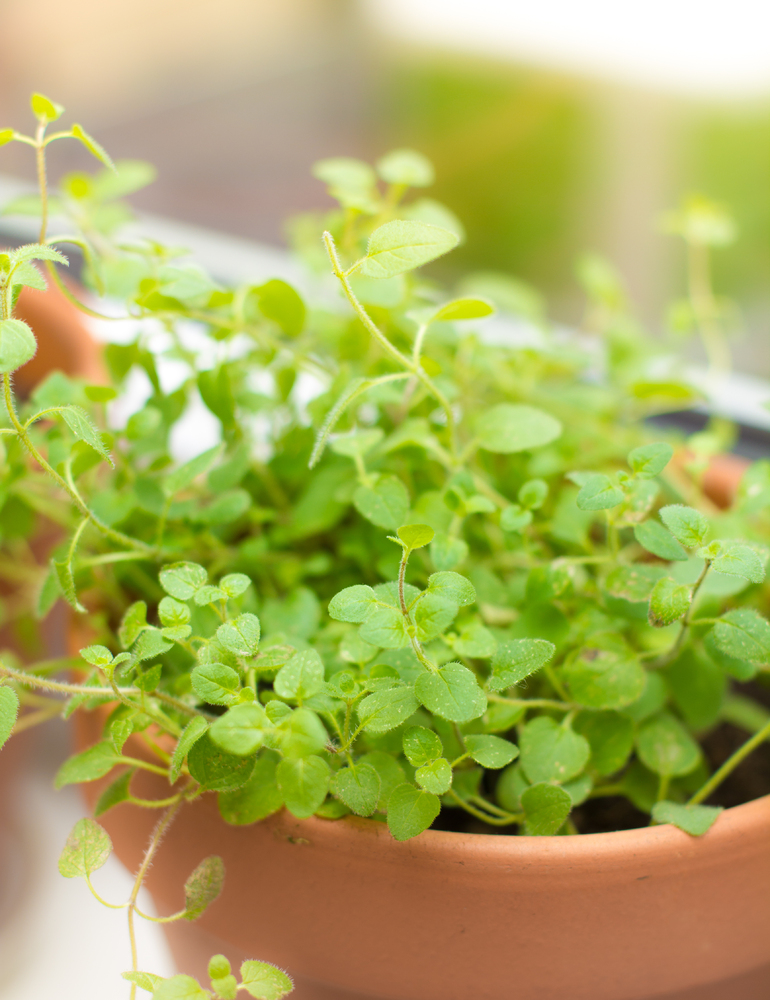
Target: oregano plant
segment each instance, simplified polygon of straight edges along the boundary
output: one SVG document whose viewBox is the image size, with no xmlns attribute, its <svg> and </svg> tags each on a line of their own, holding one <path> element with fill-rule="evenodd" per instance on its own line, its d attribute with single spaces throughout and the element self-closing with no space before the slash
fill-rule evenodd
<svg viewBox="0 0 770 1000">
<path fill-rule="evenodd" d="M 14 624 L 34 627 L 61 597 L 88 638 L 78 657 L 22 664 L 6 651 L 0 661 L 0 739 L 54 715 L 96 711 L 103 737 L 62 764 L 56 785 L 101 782 L 93 818 L 78 822 L 60 858 L 61 875 L 91 880 L 112 850 L 99 819 L 117 807 L 156 810 L 159 818 L 132 890 L 126 908 L 132 963 L 127 982 L 157 999 L 250 996 L 273 1000 L 291 991 L 289 976 L 265 962 L 245 961 L 237 978 L 225 956 L 212 957 L 206 987 L 185 975 L 164 979 L 142 969 L 134 942 L 134 919 L 193 920 L 227 887 L 220 858 L 204 858 L 184 886 L 180 911 L 157 919 L 138 910 L 138 893 L 168 826 L 199 795 L 215 796 L 224 823 L 249 826 L 285 809 L 299 820 L 339 821 L 350 814 L 383 823 L 400 842 L 432 827 L 531 836 L 571 835 L 591 827 L 592 806 L 610 798 L 643 822 L 674 824 L 691 836 L 704 835 L 719 815 L 722 784 L 770 734 L 770 714 L 757 697 L 770 671 L 770 624 L 765 616 L 770 464 L 754 463 L 731 510 L 719 510 L 702 489 L 708 440 L 651 430 L 644 418 L 690 403 L 698 393 L 676 370 L 665 373 L 627 309 L 614 271 L 594 258 L 581 263 L 591 350 L 560 340 L 536 309 L 537 294 L 505 275 L 468 275 L 449 290 L 435 276 L 464 233 L 450 209 L 418 193 L 433 182 L 433 166 L 417 152 L 399 149 L 372 165 L 346 158 L 320 161 L 313 170 L 340 206 L 322 219 L 302 217 L 292 224 L 298 254 L 328 283 L 315 303 L 281 279 L 226 287 L 176 249 L 122 235 L 130 210 L 121 199 L 153 178 L 146 165 L 116 162 L 79 126 L 47 134 L 64 109 L 35 94 L 35 134 L 0 131 L 0 139 L 34 147 L 40 192 L 5 209 L 40 214 L 39 241 L 0 254 L 0 362 L 4 404 L 0 528 L 5 555 L 27 582 L 10 611 Z M 110 385 L 95 385 L 54 372 L 25 399 L 14 393 L 13 374 L 35 354 L 35 334 L 16 314 L 21 287 L 43 288 L 48 278 L 87 313 L 139 332 L 105 347 Z M 97 173 L 70 173 L 49 193 L 45 150 L 57 138 L 76 138 L 102 164 Z M 203 404 L 220 443 L 182 463 L 172 445 L 189 407 Z M 715 767 L 703 749 L 711 732 L 726 723 L 745 731 L 740 748 Z M 37 565 L 27 544 L 43 517 L 59 525 L 61 539 L 46 566 Z M 143 379 L 148 395 L 142 407 L 117 423 L 110 406 L 133 376 Z M 75 291 L 60 277 L 76 251 L 86 291 Z M 503 322 L 513 314 L 531 322 L 533 337 L 518 343 Z M 483 324 L 497 313 L 506 336 L 486 336 Z M 136 790 L 147 774 L 156 780 L 154 799 Z M 66 233 L 49 235 L 49 215 L 68 222 Z M 604 378 L 596 380 L 596 351 L 604 358 Z"/>
</svg>

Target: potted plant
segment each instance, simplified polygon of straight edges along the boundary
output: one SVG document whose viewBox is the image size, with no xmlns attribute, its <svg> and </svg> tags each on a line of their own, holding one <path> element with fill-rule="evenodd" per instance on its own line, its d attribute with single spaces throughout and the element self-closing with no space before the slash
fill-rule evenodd
<svg viewBox="0 0 770 1000">
<path fill-rule="evenodd" d="M 745 476 L 738 503 L 723 513 L 700 490 L 711 441 L 694 439 L 685 464 L 671 462 L 678 439 L 654 439 L 642 418 L 697 395 L 671 364 L 663 373 L 649 342 L 629 319 L 614 274 L 593 258 L 581 268 L 591 299 L 585 343 L 558 339 L 543 322 L 534 294 L 509 278 L 470 275 L 453 298 L 416 270 L 452 250 L 462 235 L 446 207 L 405 193 L 432 183 L 431 165 L 411 150 L 390 153 L 375 168 L 348 158 L 322 161 L 315 170 L 339 202 L 319 242 L 313 219 L 293 226 L 305 257 L 331 270 L 345 302 L 323 295 L 312 309 L 285 281 L 225 288 L 170 248 L 119 236 L 108 155 L 79 126 L 45 137 L 62 109 L 36 94 L 37 134 L 21 138 L 41 152 L 56 137 L 74 136 L 105 164 L 104 174 L 65 177 L 61 199 L 78 225 L 87 283 L 125 303 L 125 322 L 152 320 L 163 340 L 150 351 L 147 333 L 105 351 L 114 387 L 89 394 L 67 379 L 23 410 L 12 393 L 12 374 L 35 350 L 30 332 L 13 314 L 14 290 L 43 262 L 55 282 L 65 240 L 47 235 L 5 258 L 0 355 L 8 420 L 2 431 L 16 478 L 60 505 L 73 533 L 41 575 L 40 615 L 61 595 L 72 607 L 72 677 L 3 663 L 0 698 L 3 738 L 14 728 L 20 690 L 61 699 L 76 722 L 80 750 L 61 767 L 56 784 L 82 783 L 97 818 L 80 821 L 62 854 L 61 873 L 90 880 L 113 846 L 138 877 L 126 908 L 132 943 L 138 887 L 146 880 L 187 974 L 159 981 L 133 951 L 128 980 L 157 999 L 285 995 L 291 980 L 253 952 L 296 974 L 297 996 L 409 998 L 487 996 L 620 998 L 764 995 L 770 976 L 767 960 L 770 801 L 765 783 L 744 765 L 770 735 L 763 671 L 770 665 L 770 626 L 764 616 L 768 472 L 759 462 Z M 222 442 L 185 463 L 174 462 L 170 443 L 188 405 L 198 398 L 219 421 Z M 540 328 L 524 345 L 478 337 L 476 328 L 495 308 L 484 291 Z M 136 369 L 147 378 L 148 400 L 124 425 L 106 430 L 103 407 Z M 229 970 L 243 957 L 240 984 Z"/>
</svg>

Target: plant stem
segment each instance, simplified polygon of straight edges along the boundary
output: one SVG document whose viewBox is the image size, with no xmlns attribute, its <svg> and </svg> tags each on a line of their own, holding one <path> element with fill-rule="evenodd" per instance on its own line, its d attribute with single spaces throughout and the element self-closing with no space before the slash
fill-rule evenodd
<svg viewBox="0 0 770 1000">
<path fill-rule="evenodd" d="M 475 817 L 488 824 L 496 826 L 505 826 L 524 822 L 524 814 L 514 814 L 508 813 L 503 817 L 495 817 L 484 813 L 459 796 L 451 788 L 447 794 L 463 809 Z"/>
<path fill-rule="evenodd" d="M 132 962 L 132 971 L 138 972 L 138 961 L 135 931 L 133 919 L 138 895 L 150 865 L 164 835 L 174 818 L 181 804 L 183 797 L 183 793 L 179 793 L 174 803 L 170 805 L 157 824 L 136 877 L 128 904 L 128 923 Z M 130 1000 L 136 1000 L 136 984 L 131 983 Z"/>
<path fill-rule="evenodd" d="M 688 275 L 689 295 L 703 345 L 706 352 L 711 374 L 730 372 L 731 364 L 730 350 L 718 320 L 718 307 L 713 293 L 710 272 L 708 247 L 704 244 L 691 241 L 688 244 Z"/>
<path fill-rule="evenodd" d="M 452 455 L 455 460 L 457 456 L 456 427 L 454 416 L 450 403 L 419 364 L 406 356 L 394 346 L 373 321 L 353 291 L 348 275 L 343 271 L 332 236 L 327 230 L 322 237 L 335 275 L 340 282 L 350 304 L 364 326 L 383 348 L 396 362 L 421 381 L 438 402 L 445 413 L 450 434 L 450 443 Z"/>
<path fill-rule="evenodd" d="M 25 448 L 42 469 L 50 475 L 54 480 L 69 496 L 74 505 L 84 517 L 91 521 L 100 532 L 117 543 L 148 553 L 155 553 L 153 547 L 137 539 L 132 538 L 107 526 L 89 509 L 76 490 L 50 466 L 33 444 L 26 429 L 19 420 L 14 405 L 10 373 L 5 372 L 3 376 L 4 396 L 7 410 L 18 437 Z"/>
<path fill-rule="evenodd" d="M 41 119 L 36 130 L 35 141 L 37 176 L 41 202 L 41 224 L 38 241 L 41 244 L 45 243 L 48 219 L 48 199 L 45 152 L 45 131 L 48 123 Z"/>
<path fill-rule="evenodd" d="M 691 798 L 687 804 L 698 804 L 704 801 L 754 749 L 770 737 L 770 721 L 756 733 L 734 753 L 728 759 Z"/>
<path fill-rule="evenodd" d="M 526 708 L 536 708 L 553 709 L 558 711 L 569 712 L 573 710 L 572 703 L 549 699 L 514 699 L 495 694 L 487 693 L 487 697 L 489 701 L 501 703 Z"/>
<path fill-rule="evenodd" d="M 675 642 L 669 651 L 656 664 L 656 666 L 664 665 L 674 659 L 679 652 L 683 644 L 688 630 L 691 624 L 691 618 L 696 596 L 707 575 L 712 563 L 706 559 L 703 570 L 695 583 L 691 592 L 690 604 L 681 622 L 680 630 Z"/>
</svg>

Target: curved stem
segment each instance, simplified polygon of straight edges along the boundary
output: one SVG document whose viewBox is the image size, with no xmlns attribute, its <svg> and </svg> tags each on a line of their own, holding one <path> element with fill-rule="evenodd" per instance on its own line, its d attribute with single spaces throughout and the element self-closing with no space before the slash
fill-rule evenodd
<svg viewBox="0 0 770 1000">
<path fill-rule="evenodd" d="M 119 544 L 128 546 L 149 553 L 156 553 L 156 549 L 146 543 L 128 536 L 108 526 L 90 510 L 75 488 L 55 471 L 35 447 L 24 425 L 19 420 L 14 405 L 10 373 L 5 372 L 3 376 L 4 394 L 5 402 L 9 417 L 16 431 L 17 436 L 25 448 L 42 469 L 50 475 L 54 480 L 68 495 L 83 517 L 89 519 L 102 534 Z"/>
<path fill-rule="evenodd" d="M 471 805 L 468 801 L 462 799 L 454 790 L 450 789 L 447 794 L 462 808 L 470 814 L 486 823 L 496 826 L 505 826 L 524 822 L 524 814 L 512 814 L 508 813 L 505 818 L 501 817 L 494 817 L 485 813 Z"/>
<path fill-rule="evenodd" d="M 136 940 L 134 924 L 134 916 L 138 895 L 150 865 L 164 835 L 175 816 L 183 800 L 183 793 L 179 793 L 175 801 L 166 811 L 156 826 L 140 867 L 135 879 L 128 905 L 128 923 L 132 962 L 132 971 L 138 972 L 138 961 Z M 136 983 L 131 983 L 130 1000 L 136 1000 Z"/>
<path fill-rule="evenodd" d="M 390 356 L 400 365 L 421 381 L 438 402 L 445 413 L 450 434 L 451 453 L 455 459 L 457 451 L 456 438 L 456 426 L 452 409 L 448 400 L 418 363 L 416 363 L 398 350 L 376 325 L 356 296 L 353 290 L 347 273 L 343 271 L 332 235 L 328 231 L 323 234 L 324 243 L 335 275 L 340 282 L 350 304 L 364 326 Z"/>
<path fill-rule="evenodd" d="M 756 733 L 733 754 L 690 799 L 688 804 L 698 804 L 704 801 L 732 772 L 753 750 L 766 740 L 770 739 L 770 721 Z"/>
</svg>

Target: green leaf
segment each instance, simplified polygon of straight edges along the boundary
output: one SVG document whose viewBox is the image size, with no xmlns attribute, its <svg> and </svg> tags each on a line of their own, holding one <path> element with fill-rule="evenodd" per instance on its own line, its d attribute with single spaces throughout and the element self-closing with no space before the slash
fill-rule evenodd
<svg viewBox="0 0 770 1000">
<path fill-rule="evenodd" d="M 678 584 L 670 577 L 664 577 L 657 582 L 650 596 L 648 616 L 649 623 L 654 627 L 659 628 L 669 625 L 683 617 L 689 609 L 692 596 L 691 588 L 686 585 Z"/>
<path fill-rule="evenodd" d="M 244 785 L 251 775 L 255 764 L 254 757 L 243 757 L 225 752 L 215 744 L 208 732 L 201 735 L 188 750 L 187 755 L 188 768 L 192 777 L 208 790 L 223 792 L 233 791 Z"/>
<path fill-rule="evenodd" d="M 472 759 L 487 769 L 500 769 L 512 762 L 519 754 L 518 747 L 509 741 L 493 735 L 475 734 L 469 734 L 464 737 L 465 746 Z"/>
<path fill-rule="evenodd" d="M 106 775 L 120 760 L 109 741 L 103 741 L 71 757 L 61 765 L 53 783 L 57 790 L 69 784 L 93 781 Z"/>
<path fill-rule="evenodd" d="M 388 827 L 395 840 L 404 841 L 416 836 L 428 828 L 440 813 L 440 801 L 437 795 L 415 788 L 412 784 L 404 783 L 394 789 L 388 801 L 387 816 Z"/>
<path fill-rule="evenodd" d="M 668 776 L 677 776 L 690 773 L 698 764 L 701 758 L 700 747 L 680 721 L 668 712 L 662 712 L 656 716 L 642 724 L 637 735 L 637 752 L 643 764 L 650 770 L 658 774 Z"/>
<path fill-rule="evenodd" d="M 171 767 L 169 771 L 169 779 L 173 785 L 178 778 L 188 752 L 193 745 L 201 738 L 208 728 L 208 724 L 202 715 L 196 715 L 183 729 L 171 758 Z"/>
<path fill-rule="evenodd" d="M 452 784 L 453 773 L 452 768 L 448 761 L 442 757 L 427 763 L 418 768 L 415 773 L 415 781 L 426 791 L 436 795 L 442 795 L 449 791 Z"/>
<path fill-rule="evenodd" d="M 203 703 L 216 705 L 230 705 L 237 700 L 241 688 L 240 677 L 237 671 L 223 663 L 204 663 L 196 666 L 192 671 L 190 677 L 193 690 Z"/>
<path fill-rule="evenodd" d="M 448 570 L 462 563 L 468 557 L 468 544 L 460 538 L 454 538 L 444 533 L 437 533 L 432 541 L 430 551 L 431 558 L 437 570 Z"/>
<path fill-rule="evenodd" d="M 191 612 L 187 605 L 169 597 L 165 597 L 161 599 L 158 608 L 158 612 L 159 618 L 163 626 L 170 627 L 176 627 L 189 624 L 191 617 Z"/>
<path fill-rule="evenodd" d="M 375 769 L 367 764 L 358 763 L 353 766 L 349 766 L 341 769 L 334 774 L 331 784 L 331 791 L 337 797 L 354 813 L 361 816 L 370 816 L 376 811 L 380 795 L 381 783 L 380 778 Z"/>
<path fill-rule="evenodd" d="M 63 419 L 77 440 L 82 440 L 109 462 L 110 466 L 114 468 L 114 463 L 98 431 L 91 421 L 87 414 L 82 408 L 73 405 L 63 407 L 60 412 Z"/>
<path fill-rule="evenodd" d="M 377 599 L 371 587 L 363 585 L 354 585 L 339 592 L 331 600 L 328 607 L 329 615 L 335 620 L 359 624 L 365 621 L 370 614 L 376 607 Z"/>
<path fill-rule="evenodd" d="M 312 710 L 300 708 L 291 712 L 283 718 L 278 720 L 280 743 L 280 749 L 286 757 L 305 757 L 309 755 L 316 754 L 324 748 L 328 741 L 328 735 L 320 719 Z"/>
<path fill-rule="evenodd" d="M 129 649 L 143 630 L 148 629 L 147 618 L 147 604 L 143 601 L 137 601 L 130 605 L 124 615 L 118 631 L 118 638 L 124 649 Z"/>
<path fill-rule="evenodd" d="M 200 917 L 207 908 L 222 893 L 225 873 L 224 864 L 221 857 L 213 855 L 204 859 L 194 870 L 184 884 L 185 908 L 184 918 L 189 921 L 193 921 Z"/>
<path fill-rule="evenodd" d="M 491 452 L 508 454 L 542 447 L 558 438 L 562 432 L 562 426 L 559 421 L 544 411 L 526 405 L 502 403 L 493 407 L 481 415 L 476 423 L 476 435 L 482 448 Z"/>
<path fill-rule="evenodd" d="M 212 995 L 200 986 L 195 979 L 186 975 L 176 975 L 168 979 L 161 980 L 153 993 L 152 1000 L 206 1000 Z"/>
<path fill-rule="evenodd" d="M 531 510 L 525 510 L 518 504 L 512 504 L 502 510 L 500 516 L 500 526 L 504 531 L 521 533 L 532 522 L 533 516 Z"/>
<path fill-rule="evenodd" d="M 360 514 L 376 526 L 393 530 L 403 523 L 409 509 L 409 496 L 405 486 L 397 477 L 388 475 L 380 478 L 374 487 L 360 485 L 353 494 L 353 503 Z"/>
<path fill-rule="evenodd" d="M 698 510 L 682 505 L 669 505 L 661 509 L 659 513 L 662 521 L 680 543 L 686 547 L 692 548 L 702 545 L 709 530 L 708 520 Z"/>
<path fill-rule="evenodd" d="M 612 596 L 634 603 L 647 602 L 656 583 L 661 577 L 663 571 L 661 567 L 642 563 L 630 565 L 621 564 L 611 571 L 605 582 L 605 590 Z"/>
<path fill-rule="evenodd" d="M 403 525 L 397 529 L 397 534 L 406 547 L 410 551 L 424 547 L 432 542 L 435 534 L 433 529 L 429 526 L 424 524 L 412 524 L 408 525 Z"/>
<path fill-rule="evenodd" d="M 226 599 L 226 594 L 219 588 L 213 585 L 204 585 L 197 590 L 193 597 L 194 602 L 198 607 L 203 607 L 209 604 L 215 604 Z"/>
<path fill-rule="evenodd" d="M 253 289 L 258 295 L 259 309 L 265 317 L 277 323 L 285 335 L 293 338 L 299 336 L 305 326 L 306 312 L 305 305 L 300 295 L 291 285 L 280 279 L 272 279 Z"/>
<path fill-rule="evenodd" d="M 49 122 L 56 121 L 64 112 L 64 107 L 52 101 L 40 93 L 33 93 L 31 97 L 30 103 L 33 114 L 39 119 Z"/>
<path fill-rule="evenodd" d="M 414 714 L 418 707 L 418 703 L 414 689 L 410 686 L 398 686 L 375 692 L 362 700 L 357 706 L 358 717 L 366 732 L 383 733 L 395 728 Z"/>
<path fill-rule="evenodd" d="M 580 774 L 585 766 L 590 755 L 590 746 L 585 738 L 546 716 L 539 716 L 526 723 L 521 733 L 519 741 L 522 768 L 528 780 L 533 784 L 543 782 L 566 782 Z"/>
<path fill-rule="evenodd" d="M 372 168 L 363 161 L 346 157 L 323 159 L 315 163 L 312 169 L 313 176 L 326 183 L 329 188 L 329 194 L 340 202 L 343 207 L 354 208 L 360 211 L 376 212 L 377 208 L 376 176 Z"/>
<path fill-rule="evenodd" d="M 444 755 L 444 749 L 440 737 L 434 732 L 424 727 L 414 726 L 406 730 L 402 738 L 403 752 L 408 761 L 415 767 L 419 767 Z"/>
<path fill-rule="evenodd" d="M 425 592 L 414 605 L 411 612 L 417 631 L 417 639 L 422 642 L 427 642 L 441 634 L 449 627 L 454 620 L 458 612 L 458 607 L 456 603 L 436 594 L 429 592 Z"/>
<path fill-rule="evenodd" d="M 303 701 L 317 693 L 324 687 L 324 667 L 317 650 L 310 649 L 295 653 L 279 671 L 273 685 L 275 692 L 282 698 Z"/>
<path fill-rule="evenodd" d="M 15 138 L 15 130 L 11 128 L 8 128 L 0 130 L 0 146 L 4 145 L 11 141 Z"/>
<path fill-rule="evenodd" d="M 21 320 L 17 319 L 0 320 L 0 374 L 11 373 L 25 364 L 35 355 L 37 348 L 35 337 L 30 327 Z"/>
<path fill-rule="evenodd" d="M 290 977 L 283 971 L 268 963 L 250 960 L 241 965 L 240 971 L 242 986 L 250 995 L 258 1000 L 279 1000 L 293 990 L 293 983 Z"/>
<path fill-rule="evenodd" d="M 12 252 L 11 257 L 12 261 L 16 262 L 20 262 L 32 260 L 42 260 L 53 261 L 68 266 L 68 261 L 66 257 L 57 250 L 52 247 L 45 244 L 34 243 L 21 246 Z"/>
<path fill-rule="evenodd" d="M 427 671 L 419 675 L 415 684 L 415 693 L 419 701 L 433 713 L 454 722 L 467 722 L 482 716 L 487 706 L 487 700 L 473 672 L 459 663 L 449 663 L 439 668 L 435 673 Z"/>
<path fill-rule="evenodd" d="M 207 574 L 205 569 L 198 564 L 186 562 L 179 562 L 164 566 L 159 573 L 159 581 L 164 590 L 173 597 L 183 601 L 193 598 L 195 594 L 207 581 Z"/>
<path fill-rule="evenodd" d="M 726 680 L 724 668 L 710 657 L 705 657 L 691 648 L 685 648 L 666 669 L 666 680 L 674 702 L 688 726 L 696 731 L 708 729 L 716 723 L 720 716 L 726 689 Z"/>
<path fill-rule="evenodd" d="M 556 648 L 553 643 L 542 639 L 517 639 L 499 644 L 492 660 L 492 674 L 487 683 L 488 690 L 496 692 L 517 684 L 541 668 L 553 658 Z"/>
<path fill-rule="evenodd" d="M 423 155 L 413 150 L 407 149 L 400 149 L 389 152 L 377 162 L 376 168 L 379 175 L 386 183 L 411 187 L 424 187 L 432 185 L 435 179 L 434 169 L 430 161 Z"/>
<path fill-rule="evenodd" d="M 80 649 L 80 654 L 83 659 L 90 664 L 98 667 L 105 668 L 111 665 L 114 657 L 108 648 L 100 645 L 94 645 Z"/>
<path fill-rule="evenodd" d="M 247 703 L 233 706 L 226 713 L 215 720 L 209 731 L 212 742 L 221 749 L 230 754 L 241 757 L 246 757 L 252 754 L 262 746 L 268 733 L 274 729 L 262 706 L 256 703 Z"/>
<path fill-rule="evenodd" d="M 129 799 L 130 793 L 130 784 L 136 768 L 132 768 L 126 771 L 111 783 L 101 794 L 94 807 L 94 816 L 99 817 L 115 806 Z"/>
<path fill-rule="evenodd" d="M 399 609 L 388 607 L 379 607 L 370 614 L 361 626 L 359 634 L 363 640 L 381 648 L 390 649 L 398 649 L 409 645 L 409 638 L 404 617 Z"/>
<path fill-rule="evenodd" d="M 613 484 L 607 475 L 595 474 L 590 476 L 582 486 L 577 496 L 576 502 L 579 509 L 586 511 L 594 511 L 610 509 L 622 503 L 625 497 L 623 490 Z"/>
<path fill-rule="evenodd" d="M 244 613 L 219 626 L 216 633 L 217 639 L 223 647 L 236 656 L 252 656 L 257 653 L 260 639 L 260 622 L 257 616 L 250 613 Z"/>
<path fill-rule="evenodd" d="M 213 369 L 202 371 L 198 374 L 198 387 L 201 398 L 208 409 L 220 420 L 224 427 L 229 428 L 234 426 L 235 414 L 235 402 L 228 369 L 222 364 Z"/>
<path fill-rule="evenodd" d="M 251 584 L 251 579 L 246 575 L 242 573 L 232 573 L 223 577 L 219 582 L 219 587 L 226 593 L 228 598 L 233 599 L 239 596 L 245 592 Z"/>
<path fill-rule="evenodd" d="M 384 433 L 379 427 L 366 430 L 358 431 L 337 437 L 330 444 L 331 449 L 336 453 L 347 457 L 354 458 L 365 455 L 383 439 Z"/>
<path fill-rule="evenodd" d="M 601 776 L 607 776 L 617 773 L 626 763 L 632 751 L 634 742 L 634 726 L 631 719 L 614 711 L 583 712 L 576 718 L 574 729 L 588 740 L 591 750 L 591 764 Z"/>
<path fill-rule="evenodd" d="M 466 606 L 474 603 L 476 599 L 476 593 L 472 583 L 465 577 L 452 571 L 441 571 L 431 575 L 428 580 L 428 592 L 447 599 L 460 606 Z"/>
<path fill-rule="evenodd" d="M 109 835 L 100 825 L 90 818 L 85 818 L 78 821 L 69 835 L 66 843 L 58 862 L 58 868 L 61 875 L 67 878 L 88 876 L 105 864 L 112 851 L 112 844 Z"/>
<path fill-rule="evenodd" d="M 533 836 L 547 836 L 556 834 L 566 820 L 572 808 L 572 800 L 567 791 L 555 785 L 544 783 L 535 783 L 523 792 L 520 800 L 526 819 L 526 834 Z"/>
<path fill-rule="evenodd" d="M 25 286 L 34 288 L 41 291 L 47 290 L 47 284 L 44 278 L 36 266 L 30 262 L 25 262 L 16 266 L 11 280 L 14 287 L 19 286 Z"/>
<path fill-rule="evenodd" d="M 13 689 L 7 686 L 2 686 L 0 689 L 0 749 L 6 743 L 11 734 L 17 718 L 20 705 L 18 697 Z"/>
<path fill-rule="evenodd" d="M 634 703 L 642 694 L 646 685 L 646 672 L 632 652 L 625 648 L 604 648 L 598 643 L 582 650 L 579 656 L 562 669 L 561 676 L 567 686 L 574 701 L 583 706 L 596 709 L 618 709 Z"/>
<path fill-rule="evenodd" d="M 148 660 L 163 654 L 172 648 L 173 643 L 165 639 L 160 630 L 153 627 L 149 627 L 141 632 L 138 639 L 132 649 L 132 654 L 137 660 L 142 661 Z"/>
<path fill-rule="evenodd" d="M 636 448 L 629 453 L 628 458 L 629 465 L 635 475 L 639 478 L 652 478 L 658 475 L 670 461 L 673 455 L 673 449 L 670 444 L 663 442 L 657 442 Z"/>
<path fill-rule="evenodd" d="M 162 490 L 166 497 L 171 497 L 190 486 L 196 478 L 207 472 L 221 452 L 221 446 L 217 445 L 195 457 L 164 477 L 162 484 Z"/>
<path fill-rule="evenodd" d="M 276 772 L 277 784 L 287 809 L 297 818 L 306 818 L 312 815 L 323 802 L 329 788 L 330 774 L 328 764 L 316 754 L 305 757 L 297 758 L 285 758 L 278 765 Z"/>
<path fill-rule="evenodd" d="M 226 822 L 233 825 L 248 825 L 263 819 L 282 808 L 283 800 L 276 784 L 277 755 L 263 752 L 258 758 L 251 776 L 243 786 L 235 791 L 219 794 L 218 804 L 220 813 Z"/>
<path fill-rule="evenodd" d="M 439 321 L 448 322 L 483 318 L 494 314 L 495 308 L 489 301 L 479 298 L 466 297 L 453 300 L 444 304 L 433 315 L 431 321 Z"/>
<path fill-rule="evenodd" d="M 394 220 L 379 227 L 370 236 L 366 256 L 360 263 L 359 270 L 363 275 L 374 278 L 386 278 L 407 272 L 425 264 L 450 251 L 459 243 L 459 237 L 450 231 L 421 222 L 405 220 Z"/>
<path fill-rule="evenodd" d="M 689 558 L 686 552 L 675 538 L 657 520 L 648 520 L 634 526 L 634 534 L 637 541 L 644 549 L 662 559 L 673 561 L 685 561 Z"/>
<path fill-rule="evenodd" d="M 163 981 L 162 977 L 146 972 L 138 971 L 136 972 L 125 972 L 121 974 L 124 979 L 132 983 L 134 983 L 142 989 L 152 993 Z"/>
<path fill-rule="evenodd" d="M 116 168 L 111 158 L 104 148 L 78 124 L 73 124 L 72 129 L 72 135 L 80 141 L 90 153 L 111 170 L 116 171 Z"/>
<path fill-rule="evenodd" d="M 664 800 L 654 804 L 652 811 L 652 816 L 656 823 L 670 823 L 687 833 L 694 836 L 700 836 L 706 833 L 716 820 L 724 808 L 699 805 L 686 805 Z"/>
<path fill-rule="evenodd" d="M 87 609 L 79 602 L 77 595 L 72 567 L 70 561 L 60 561 L 52 559 L 51 564 L 62 594 L 67 602 L 72 608 L 80 613 L 85 613 Z"/>
<path fill-rule="evenodd" d="M 745 545 L 736 545 L 721 553 L 712 563 L 713 570 L 725 574 L 739 577 L 757 584 L 763 582 L 765 578 L 765 568 L 763 562 L 754 550 Z"/>
<path fill-rule="evenodd" d="M 493 655 L 497 649 L 498 644 L 493 634 L 479 622 L 472 622 L 463 628 L 453 646 L 454 650 L 462 656 L 472 658 L 487 658 Z"/>
<path fill-rule="evenodd" d="M 713 634 L 716 645 L 723 653 L 733 658 L 761 665 L 770 664 L 770 623 L 756 611 L 750 608 L 738 608 L 729 611 L 722 616 L 714 627 Z"/>
</svg>

